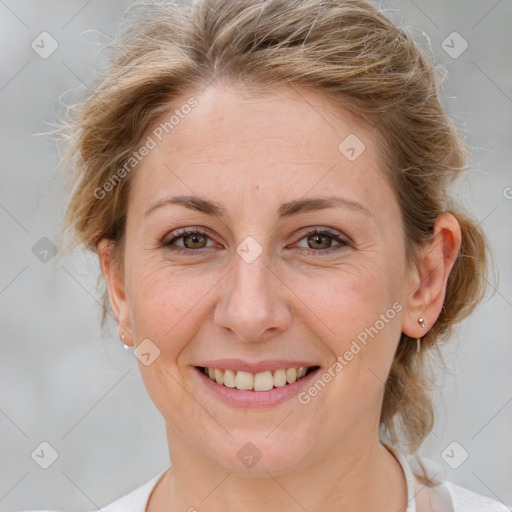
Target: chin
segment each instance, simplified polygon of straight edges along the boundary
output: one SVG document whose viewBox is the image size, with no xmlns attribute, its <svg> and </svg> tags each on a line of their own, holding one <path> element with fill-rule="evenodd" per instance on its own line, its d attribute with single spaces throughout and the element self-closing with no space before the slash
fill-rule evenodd
<svg viewBox="0 0 512 512">
<path fill-rule="evenodd" d="M 231 433 L 233 437 L 226 435 L 226 443 L 217 443 L 208 450 L 211 460 L 226 470 L 243 476 L 258 477 L 268 477 L 268 473 L 274 475 L 285 474 L 296 470 L 306 463 L 307 455 L 312 448 L 311 439 L 296 432 L 291 437 L 284 429 L 280 434 L 276 431 L 272 432 L 271 430 L 245 432 L 239 430 L 235 433 Z"/>
</svg>

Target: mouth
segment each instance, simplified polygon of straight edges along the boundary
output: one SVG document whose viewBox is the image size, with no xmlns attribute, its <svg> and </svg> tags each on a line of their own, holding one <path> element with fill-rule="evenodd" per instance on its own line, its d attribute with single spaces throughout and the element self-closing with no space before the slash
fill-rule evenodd
<svg viewBox="0 0 512 512">
<path fill-rule="evenodd" d="M 195 368 L 207 376 L 212 381 L 222 387 L 232 389 L 243 391 L 252 391 L 256 393 L 261 392 L 269 391 L 275 388 L 282 388 L 294 384 L 320 368 L 319 366 L 303 366 L 264 371 L 257 373 L 253 373 L 246 371 L 197 366 Z"/>
</svg>

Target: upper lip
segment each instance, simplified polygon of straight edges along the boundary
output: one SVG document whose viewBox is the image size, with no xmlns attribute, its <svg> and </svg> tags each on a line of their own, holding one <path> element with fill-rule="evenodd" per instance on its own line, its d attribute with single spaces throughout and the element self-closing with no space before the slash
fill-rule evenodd
<svg viewBox="0 0 512 512">
<path fill-rule="evenodd" d="M 252 363 L 238 359 L 219 359 L 201 362 L 198 366 L 209 368 L 228 369 L 235 371 L 244 371 L 256 374 L 261 372 L 282 369 L 304 367 L 308 368 L 318 366 L 318 365 L 307 361 L 295 360 L 279 360 L 275 359 L 256 362 Z"/>
</svg>

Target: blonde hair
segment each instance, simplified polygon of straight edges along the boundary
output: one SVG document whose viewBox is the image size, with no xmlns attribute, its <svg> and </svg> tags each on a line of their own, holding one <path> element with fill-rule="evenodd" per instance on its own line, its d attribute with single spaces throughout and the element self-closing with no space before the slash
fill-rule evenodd
<svg viewBox="0 0 512 512">
<path fill-rule="evenodd" d="M 439 80 L 431 61 L 404 29 L 397 26 L 375 7 L 363 0 L 201 0 L 191 3 L 148 2 L 129 10 L 120 36 L 112 45 L 113 52 L 107 72 L 84 101 L 70 108 L 65 128 L 70 146 L 65 161 L 72 160 L 74 186 L 64 225 L 74 235 L 70 248 L 81 244 L 95 252 L 100 239 L 112 239 L 118 260 L 122 261 L 125 218 L 129 186 L 133 172 L 118 182 L 106 198 L 98 199 L 94 192 L 115 175 L 141 143 L 142 136 L 159 115 L 169 110 L 173 102 L 214 81 L 241 85 L 251 94 L 272 90 L 278 83 L 306 86 L 331 99 L 333 105 L 353 112 L 359 119 L 376 127 L 382 136 L 385 169 L 396 194 L 403 216 L 408 264 L 414 265 L 419 249 L 432 239 L 434 222 L 441 213 L 448 211 L 456 217 L 462 229 L 462 246 L 448 281 L 446 296 L 439 318 L 422 340 L 420 354 L 416 354 L 416 341 L 402 334 L 385 388 L 380 424 L 394 446 L 404 440 L 407 451 L 416 452 L 434 426 L 431 373 L 425 355 L 435 349 L 440 357 L 439 342 L 449 338 L 453 325 L 469 315 L 484 296 L 490 247 L 482 230 L 469 214 L 457 207 L 446 192 L 449 184 L 464 170 L 469 154 L 452 120 L 447 115 L 438 98 Z M 104 320 L 109 301 L 104 290 Z"/>
</svg>

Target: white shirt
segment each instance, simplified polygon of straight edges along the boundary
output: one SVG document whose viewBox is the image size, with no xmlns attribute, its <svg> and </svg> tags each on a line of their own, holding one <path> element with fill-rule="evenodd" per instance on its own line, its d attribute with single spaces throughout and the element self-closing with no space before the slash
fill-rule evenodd
<svg viewBox="0 0 512 512">
<path fill-rule="evenodd" d="M 385 445 L 398 461 L 403 469 L 406 480 L 407 488 L 408 507 L 406 512 L 417 512 L 417 505 L 421 504 L 421 512 L 427 511 L 438 512 L 512 512 L 510 508 L 499 502 L 437 477 L 440 473 L 444 473 L 442 466 L 432 460 L 422 457 L 421 461 L 427 471 L 427 475 L 438 484 L 432 489 L 423 486 L 414 476 L 423 474 L 415 456 L 406 457 L 395 449 Z M 145 512 L 150 495 L 158 482 L 167 470 L 164 470 L 146 483 L 123 497 L 100 509 L 104 512 Z M 35 512 L 52 512 L 50 511 L 31 511 Z"/>
</svg>

